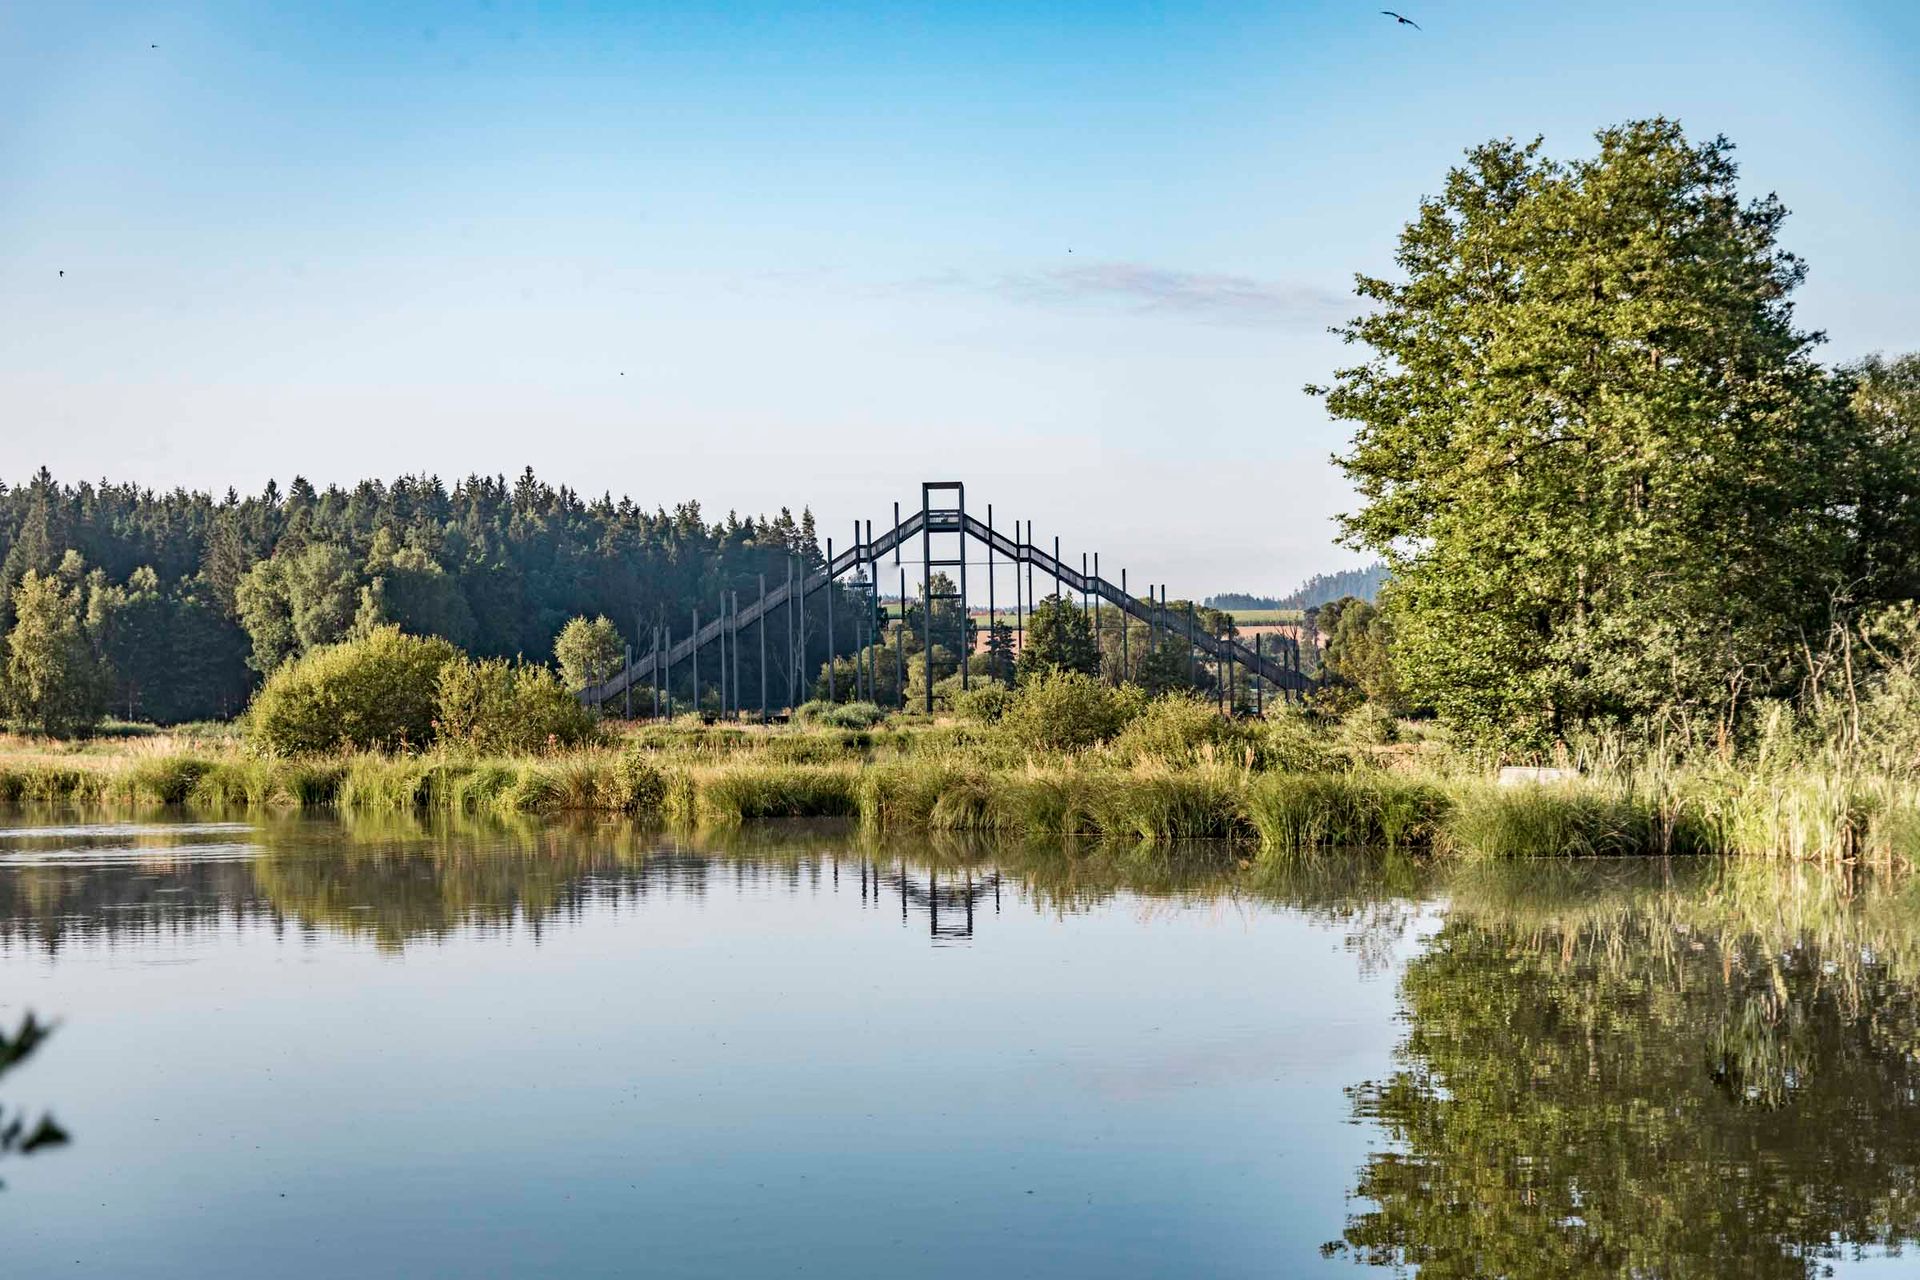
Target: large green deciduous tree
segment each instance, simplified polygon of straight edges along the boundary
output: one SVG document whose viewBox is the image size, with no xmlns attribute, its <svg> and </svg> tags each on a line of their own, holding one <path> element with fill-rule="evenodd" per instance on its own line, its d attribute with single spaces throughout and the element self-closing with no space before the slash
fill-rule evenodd
<svg viewBox="0 0 1920 1280">
<path fill-rule="evenodd" d="M 1098 672 L 1100 657 L 1087 613 L 1069 600 L 1057 594 L 1040 599 L 1027 617 L 1025 638 L 1017 659 L 1018 678 L 1022 683 L 1039 676 L 1057 672 L 1068 672 L 1092 675 Z"/>
<path fill-rule="evenodd" d="M 269 674 L 289 659 L 345 639 L 352 628 L 361 587 L 352 554 L 336 544 L 315 542 L 259 562 L 238 580 L 235 597 L 240 619 L 253 644 L 249 663 L 258 673 Z"/>
<path fill-rule="evenodd" d="M 621 669 L 624 657 L 621 639 L 613 623 L 603 616 L 590 620 L 582 616 L 571 619 L 560 632 L 554 644 L 555 656 L 567 687 L 575 691 L 604 682 Z"/>
<path fill-rule="evenodd" d="M 66 555 L 76 568 L 52 576 L 29 570 L 11 595 L 14 623 L 7 637 L 4 693 L 9 716 L 18 725 L 54 736 L 85 732 L 98 722 L 104 712 L 110 684 L 83 628 L 77 555 L 70 551 Z"/>
<path fill-rule="evenodd" d="M 1861 453 L 1857 474 L 1860 539 L 1855 571 L 1859 594 L 1868 600 L 1893 601 L 1920 599 L 1920 353 L 1890 359 L 1875 354 L 1843 371 L 1851 382 L 1850 411 Z"/>
<path fill-rule="evenodd" d="M 1789 297 L 1804 269 L 1776 240 L 1786 211 L 1775 198 L 1741 201 L 1729 142 L 1691 143 L 1676 123 L 1656 118 L 1602 131 L 1594 158 L 1558 164 L 1533 145 L 1496 142 L 1474 149 L 1400 235 L 1401 281 L 1360 277 L 1357 290 L 1373 307 L 1340 332 L 1372 354 L 1321 389 L 1333 415 L 1357 424 L 1352 448 L 1339 460 L 1364 502 L 1343 521 L 1345 538 L 1389 560 L 1397 672 L 1409 697 L 1480 737 L 1543 741 L 1582 721 L 1710 714 L 1724 725 L 1747 697 L 1791 679 L 1790 660 L 1849 583 L 1851 426 L 1839 388 L 1809 355 L 1817 337 L 1795 329 Z"/>
</svg>

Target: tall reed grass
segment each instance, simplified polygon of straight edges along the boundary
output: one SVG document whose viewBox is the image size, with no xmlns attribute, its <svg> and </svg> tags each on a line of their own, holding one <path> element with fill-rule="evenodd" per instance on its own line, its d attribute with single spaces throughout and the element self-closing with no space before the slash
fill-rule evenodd
<svg viewBox="0 0 1920 1280">
<path fill-rule="evenodd" d="M 1255 838 L 1272 859 L 1335 848 L 1368 848 L 1484 858 L 1712 853 L 1808 862 L 1896 864 L 1920 859 L 1920 782 L 1845 768 L 1684 766 L 1654 755 L 1588 758 L 1587 772 L 1569 782 L 1504 788 L 1452 757 L 1410 767 L 1390 756 L 1220 751 L 1208 741 L 1184 753 L 1170 749 L 1031 754 L 969 726 L 782 731 L 695 726 L 636 734 L 624 745 L 540 756 L 363 753 L 295 760 L 260 757 L 216 745 L 0 758 L 0 804 L 184 806 L 219 812 L 325 809 L 354 813 L 622 814 L 691 825 L 728 826 L 770 818 L 853 818 L 875 830 L 1103 837 L 1151 843 L 1200 838 Z"/>
</svg>

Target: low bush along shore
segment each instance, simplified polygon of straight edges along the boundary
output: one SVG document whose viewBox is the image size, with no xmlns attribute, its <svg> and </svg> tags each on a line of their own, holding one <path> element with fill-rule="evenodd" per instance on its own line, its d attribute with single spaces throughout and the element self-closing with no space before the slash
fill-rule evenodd
<svg viewBox="0 0 1920 1280">
<path fill-rule="evenodd" d="M 1902 777 L 1803 764 L 1783 769 L 1712 763 L 1662 767 L 1613 765 L 1561 782 L 1505 788 L 1440 747 L 1360 745 L 1293 715 L 1263 722 L 1210 720 L 1183 711 L 1090 748 L 1064 752 L 1023 747 L 999 726 L 886 722 L 868 728 L 703 726 L 696 722 L 629 730 L 599 745 L 540 755 L 364 752 L 289 758 L 252 754 L 232 738 L 129 738 L 74 747 L 17 740 L 0 744 L 0 802 L 94 805 L 186 805 L 212 813 L 278 808 L 496 813 L 596 811 L 707 825 L 786 817 L 853 817 L 879 828 L 1164 839 L 1228 836 L 1255 840 L 1272 856 L 1363 845 L 1478 856 L 1714 853 L 1824 861 L 1908 862 L 1920 851 L 1920 785 Z"/>
</svg>

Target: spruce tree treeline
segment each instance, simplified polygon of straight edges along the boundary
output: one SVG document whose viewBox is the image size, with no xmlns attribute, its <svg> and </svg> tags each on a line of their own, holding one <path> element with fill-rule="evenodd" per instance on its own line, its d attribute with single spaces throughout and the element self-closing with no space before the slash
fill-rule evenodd
<svg viewBox="0 0 1920 1280">
<path fill-rule="evenodd" d="M 785 582 L 791 557 L 817 568 L 822 559 L 811 512 L 708 521 L 694 501 L 648 511 L 630 498 L 588 497 L 540 481 L 529 468 L 517 478 L 472 475 L 449 488 L 438 477 L 416 476 L 321 489 L 298 477 L 284 492 L 272 481 L 259 495 L 149 489 L 110 482 L 62 484 L 43 468 L 23 485 L 0 484 L 0 634 L 13 630 L 13 593 L 29 573 L 61 577 L 80 600 L 113 687 L 109 703 L 115 713 L 168 722 L 235 714 L 265 673 L 289 658 L 368 625 L 393 622 L 414 633 L 444 636 L 477 656 L 549 659 L 556 635 L 573 616 L 605 616 L 642 652 L 655 624 L 671 624 L 683 638 L 692 609 L 712 618 L 724 591 L 737 591 L 743 604 L 757 595 L 761 573 L 770 587 Z"/>
</svg>

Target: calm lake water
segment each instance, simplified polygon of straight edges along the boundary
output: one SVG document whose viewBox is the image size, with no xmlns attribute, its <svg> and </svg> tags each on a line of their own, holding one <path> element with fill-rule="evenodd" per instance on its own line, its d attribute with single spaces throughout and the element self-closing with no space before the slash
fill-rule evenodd
<svg viewBox="0 0 1920 1280">
<path fill-rule="evenodd" d="M 121 823 L 18 814 L 0 820 L 0 1018 L 10 1030 L 28 1008 L 60 1025 L 33 1059 L 0 1079 L 0 1107 L 56 1115 L 72 1145 L 0 1162 L 0 1269 L 8 1276 L 1269 1276 L 1420 1268 L 1432 1276 L 1920 1274 L 1920 1131 L 1920 890 L 1789 869 L 1619 862 L 1446 869 L 1368 856 L 1262 870 L 1219 848 L 1123 852 L 929 841 L 878 844 L 846 829 L 783 829 L 690 840 L 606 824 L 428 827 L 401 822 Z"/>
</svg>

